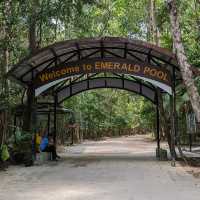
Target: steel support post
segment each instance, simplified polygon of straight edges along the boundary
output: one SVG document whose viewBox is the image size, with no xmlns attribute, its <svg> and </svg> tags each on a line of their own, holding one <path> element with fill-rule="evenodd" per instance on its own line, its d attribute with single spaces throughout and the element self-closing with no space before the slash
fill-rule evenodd
<svg viewBox="0 0 200 200">
<path fill-rule="evenodd" d="M 54 128 L 53 137 L 53 141 L 56 148 L 56 143 L 57 129 L 57 111 L 58 99 L 56 94 L 54 97 Z"/>
<path fill-rule="evenodd" d="M 172 160 L 171 165 L 174 166 L 175 166 L 176 154 L 175 148 L 176 140 L 177 131 L 176 128 L 176 96 L 175 85 L 176 87 L 175 78 L 175 68 L 173 68 L 173 80 L 172 91 L 172 95 L 170 96 L 170 100 L 171 106 L 170 104 L 171 110 L 170 108 L 171 112 L 171 152 Z"/>
<path fill-rule="evenodd" d="M 175 133 L 174 133 L 175 135 L 175 145 L 177 145 L 177 138 L 179 137 L 178 134 L 178 118 L 176 108 L 176 80 L 175 69 L 173 66 L 173 97 L 174 95 L 173 101 L 173 105 L 174 119 L 175 117 L 174 122 L 175 131 L 174 129 Z"/>
<path fill-rule="evenodd" d="M 157 131 L 156 129 L 157 133 L 157 139 L 156 137 L 157 141 L 157 158 L 160 159 L 160 122 L 159 117 L 160 119 L 159 114 L 159 103 L 158 96 L 157 94 L 157 98 L 156 111 L 156 127 Z"/>
<path fill-rule="evenodd" d="M 175 153 L 175 124 L 174 109 L 174 103 L 172 102 L 174 102 L 173 98 L 174 100 L 174 95 L 170 96 L 170 106 L 171 110 L 170 108 L 171 122 L 171 153 L 172 161 L 171 165 L 174 166 L 175 166 L 175 156 L 176 158 Z"/>
</svg>

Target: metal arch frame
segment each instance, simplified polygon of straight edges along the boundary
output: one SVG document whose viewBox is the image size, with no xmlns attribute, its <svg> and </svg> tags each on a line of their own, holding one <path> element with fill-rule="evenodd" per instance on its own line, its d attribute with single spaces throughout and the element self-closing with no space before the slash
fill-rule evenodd
<svg viewBox="0 0 200 200">
<path fill-rule="evenodd" d="M 77 82 L 76 81 L 80 79 L 78 79 L 73 82 L 69 82 L 71 83 L 67 85 L 65 85 L 55 91 L 54 92 L 54 117 L 55 115 L 54 122 L 54 128 L 55 134 L 57 129 L 56 124 L 56 110 L 57 106 L 69 98 L 76 95 L 86 91 L 95 90 L 93 89 L 112 88 L 116 88 L 117 89 L 129 91 L 144 97 L 145 98 L 150 101 L 155 105 L 156 109 L 156 133 L 157 149 L 157 153 L 156 155 L 159 160 L 160 158 L 160 134 L 159 107 L 158 96 L 156 88 L 151 84 L 149 85 L 138 79 L 134 77 L 130 77 L 135 79 L 136 80 L 124 78 L 123 74 L 119 77 L 95 77 L 91 79 L 90 77 L 87 77 L 87 79 L 81 80 Z M 131 90 L 126 88 L 124 88 L 124 81 L 127 81 L 138 84 L 140 89 L 139 92 L 135 90 Z M 105 86 L 98 87 L 94 87 L 90 88 L 89 83 L 90 80 L 104 80 L 105 82 Z M 77 84 L 84 83 L 86 82 L 87 84 L 87 88 L 79 91 L 72 94 L 72 87 Z M 122 84 L 123 87 L 110 86 L 106 85 L 106 80 L 122 80 L 123 86 Z M 153 92 L 154 92 L 154 101 L 146 95 L 145 96 L 142 92 L 142 87 L 145 87 L 149 89 Z M 70 88 L 70 92 L 71 94 L 69 96 L 65 97 L 60 101 L 58 101 L 58 96 L 59 92 L 61 92 L 67 89 L 68 88 Z M 54 141 L 56 145 L 56 133 L 54 136 Z M 173 160 L 175 155 L 173 154 L 172 156 Z"/>
<path fill-rule="evenodd" d="M 115 88 L 117 89 L 129 91 L 137 94 L 144 97 L 145 98 L 152 102 L 156 107 L 156 132 L 157 138 L 156 136 L 157 146 L 157 154 L 158 160 L 160 157 L 160 131 L 159 112 L 159 107 L 158 96 L 156 88 L 150 85 L 143 83 L 139 80 L 132 80 L 124 78 L 124 76 L 120 76 L 122 77 L 99 77 L 89 78 L 82 80 L 81 80 L 78 82 L 72 82 L 68 85 L 66 85 L 60 88 L 54 93 L 55 97 L 55 110 L 57 106 L 58 105 L 62 103 L 62 102 L 71 97 L 80 93 L 91 90 L 105 88 Z M 87 84 L 87 88 L 74 93 L 69 95 L 70 96 L 64 97 L 59 103 L 58 98 L 58 94 L 64 90 L 71 87 L 70 92 L 72 92 L 72 88 L 74 85 L 86 82 L 89 82 L 91 80 L 104 80 L 105 82 L 105 86 L 98 87 L 94 87 L 90 88 L 88 83 Z M 126 88 L 122 87 L 114 87 L 106 85 L 106 79 L 109 80 L 122 80 L 124 84 L 124 81 L 127 81 L 135 83 L 139 85 L 140 90 L 139 92 L 135 90 L 130 90 Z M 152 91 L 153 93 L 154 91 L 154 101 L 150 98 L 142 93 L 142 86 L 146 87 Z M 56 115 L 56 109 L 55 111 L 55 117 Z M 56 125 L 55 123 L 55 127 L 56 129 Z"/>
<path fill-rule="evenodd" d="M 149 62 L 153 61 L 156 66 L 161 67 L 162 64 L 155 62 L 155 58 L 172 67 L 172 72 L 174 67 L 177 70 L 175 71 L 179 71 L 178 67 L 167 61 L 163 59 L 153 55 L 151 55 L 151 51 L 150 51 L 147 53 L 137 50 L 130 49 L 126 48 L 126 49 L 118 47 L 107 47 L 101 46 L 103 47 L 96 47 L 81 49 L 74 50 L 66 53 L 64 53 L 58 56 L 58 55 L 43 62 L 38 65 L 33 67 L 22 75 L 19 80 L 23 82 L 23 83 L 27 83 L 23 79 L 26 75 L 33 72 L 39 68 L 42 65 L 46 63 L 48 63 L 48 64 L 42 71 L 45 69 L 48 69 L 54 62 L 56 67 L 58 64 L 57 65 L 58 58 L 68 54 L 71 55 L 64 61 L 59 63 L 59 65 L 62 64 L 64 64 L 70 61 L 72 58 L 77 57 L 79 58 L 76 60 L 82 60 L 88 58 L 89 58 L 94 55 L 100 53 L 104 56 L 104 52 L 112 55 L 113 56 L 126 59 L 127 54 L 131 56 L 133 58 L 142 62 L 146 62 L 141 59 L 137 56 L 133 54 L 136 53 L 138 53 L 147 57 L 148 62 Z M 108 51 L 110 49 L 120 50 L 124 51 L 124 55 L 123 57 L 116 54 Z M 82 51 L 86 51 L 84 50 L 94 50 L 94 52 L 92 52 L 88 55 L 84 57 L 80 56 Z"/>
<path fill-rule="evenodd" d="M 69 96 L 65 97 L 60 101 L 56 102 L 59 104 L 66 100 L 67 99 L 82 92 L 91 90 L 95 89 L 110 88 L 114 88 L 128 91 L 133 92 L 146 98 L 152 102 L 152 103 L 156 105 L 157 103 L 156 96 L 157 96 L 155 88 L 154 89 L 148 85 L 139 81 L 135 80 L 125 79 L 127 78 L 121 77 L 122 78 L 116 77 L 96 77 L 91 79 L 90 76 L 89 78 L 82 80 L 78 82 L 73 82 L 69 84 L 64 86 L 58 90 L 56 91 L 55 91 L 54 95 L 58 97 L 59 93 L 67 89 L 68 88 L 70 89 L 70 93 L 71 93 Z M 72 89 L 74 85 L 82 83 L 86 83 L 85 82 L 87 83 L 87 88 L 79 91 L 72 94 Z M 124 81 L 133 82 L 131 83 L 136 83 L 139 87 L 139 91 L 129 89 L 124 87 Z M 105 86 L 101 86 L 91 87 L 89 85 L 89 81 L 91 81 L 92 80 L 103 80 L 105 81 Z M 109 87 L 106 83 L 108 80 L 122 80 L 122 87 L 110 86 Z M 153 101 L 150 97 L 142 93 L 142 87 L 145 87 L 151 90 L 154 94 L 155 96 Z"/>
<path fill-rule="evenodd" d="M 98 77 L 104 78 L 108 77 L 113 78 L 117 78 L 124 79 L 137 82 L 146 86 L 153 90 L 155 90 L 155 86 L 152 83 L 148 82 L 145 81 L 134 76 L 127 74 L 126 75 L 122 74 L 115 73 L 111 72 L 108 73 L 111 75 L 107 76 L 108 72 L 100 72 L 100 73 L 82 74 L 81 74 L 77 76 L 76 77 L 72 76 L 65 80 L 59 83 L 52 88 L 52 87 L 48 89 L 44 92 L 47 93 L 51 90 L 52 92 L 53 90 L 53 94 L 55 94 L 64 87 L 68 86 L 69 84 L 76 83 L 78 81 L 89 79 L 96 78 L 100 78 Z M 104 76 L 99 76 L 97 75 L 104 74 Z M 110 76 L 113 75 L 112 77 Z M 127 78 L 124 77 L 126 76 Z"/>
<path fill-rule="evenodd" d="M 163 64 L 163 66 L 167 65 L 171 67 L 173 72 L 173 68 L 175 68 L 177 72 L 178 71 L 179 71 L 178 67 L 171 62 L 171 60 L 175 58 L 168 56 L 168 60 L 161 57 L 154 55 L 152 55 L 152 51 L 158 51 L 148 46 L 144 46 L 136 44 L 133 44 L 136 48 L 137 47 L 142 47 L 150 50 L 147 52 L 145 52 L 141 50 L 132 48 L 131 47 L 127 47 L 127 44 L 132 44 L 132 43 L 125 42 L 119 41 L 120 42 L 114 41 L 117 44 L 124 44 L 124 47 L 112 47 L 110 43 L 109 46 L 106 46 L 103 44 L 107 42 L 103 40 L 99 40 L 97 44 L 101 44 L 100 46 L 96 46 L 90 47 L 81 48 L 78 41 L 74 42 L 73 46 L 72 47 L 76 48 L 72 50 L 58 55 L 55 50 L 54 51 L 53 45 L 49 47 L 49 49 L 53 56 L 50 58 L 42 62 L 35 66 L 30 66 L 30 69 L 21 75 L 20 79 L 18 78 L 23 84 L 29 83 L 30 85 L 30 81 L 26 82 L 28 81 L 23 80 L 24 77 L 30 73 L 32 73 L 34 77 L 35 75 L 34 71 L 38 71 L 38 68 L 42 65 L 47 64 L 42 71 L 45 69 L 49 68 L 54 62 L 54 66 L 55 66 L 69 62 L 72 58 L 77 57 L 77 60 L 89 58 L 94 55 L 100 53 L 104 58 L 104 53 L 110 54 L 111 56 L 126 59 L 127 55 L 128 55 L 137 60 L 139 60 L 143 62 L 147 61 L 150 62 L 154 62 L 159 68 L 161 64 L 155 61 L 157 60 L 161 61 Z M 123 51 L 122 56 L 110 51 L 111 50 L 119 50 Z M 86 51 L 84 50 L 93 51 L 88 54 L 89 55 L 83 56 L 82 55 L 82 51 Z M 70 55 L 63 61 L 60 60 L 60 56 L 61 57 L 65 55 Z M 134 54 L 136 53 L 142 55 L 146 57 L 145 60 L 142 59 L 137 55 Z M 15 68 L 11 70 L 9 74 L 10 74 L 15 78 L 17 78 L 14 73 L 12 73 L 15 69 Z M 44 48 L 48 50 L 48 47 Z"/>
<path fill-rule="evenodd" d="M 160 49 L 155 46 L 150 45 L 141 42 L 141 44 L 137 43 L 131 42 L 131 40 L 121 40 L 118 38 L 114 40 L 108 40 L 109 45 L 107 46 L 104 45 L 107 41 L 103 39 L 93 40 L 86 40 L 86 43 L 82 43 L 87 47 L 82 48 L 80 44 L 82 44 L 80 40 L 69 41 L 67 48 L 73 48 L 73 50 L 58 55 L 54 48 L 55 47 L 59 47 L 59 44 L 49 46 L 45 48 L 40 50 L 37 54 L 33 55 L 33 58 L 48 49 L 47 53 L 50 57 L 35 66 L 28 62 L 31 57 L 25 59 L 13 68 L 8 74 L 18 81 L 24 86 L 28 87 L 28 91 L 30 90 L 28 99 L 34 98 L 33 83 L 35 77 L 39 69 L 40 66 L 44 65 L 44 67 L 41 71 L 45 69 L 59 65 L 62 63 L 64 64 L 68 62 L 75 57 L 77 61 L 88 58 L 88 59 L 95 55 L 100 53 L 101 57 L 104 57 L 105 53 L 113 58 L 116 57 L 127 59 L 127 55 L 131 56 L 133 60 L 140 60 L 143 62 L 155 63 L 154 64 L 159 67 L 169 67 L 171 74 L 173 82 L 173 86 L 172 87 L 173 91 L 173 95 L 171 97 L 171 105 L 172 133 L 171 133 L 173 144 L 175 140 L 176 130 L 176 126 L 175 122 L 176 114 L 175 104 L 176 96 L 175 92 L 176 80 L 180 80 L 179 73 L 179 69 L 176 64 L 172 64 L 175 59 L 173 54 L 169 54 L 162 49 Z M 29 65 L 29 69 L 22 74 L 18 76 L 15 75 L 15 70 L 18 67 L 26 66 L 24 65 Z M 56 132 L 56 107 L 58 103 L 58 99 L 56 93 L 54 93 L 54 114 L 55 118 L 54 120 L 55 134 Z M 59 83 L 48 89 L 53 88 L 54 92 L 63 87 L 65 83 L 62 85 Z M 76 80 L 72 80 L 72 77 L 69 77 L 68 81 L 70 85 L 71 84 L 79 80 L 81 76 Z M 82 56 L 82 52 L 86 50 L 90 51 L 86 56 Z M 121 50 L 121 55 L 118 55 L 115 51 L 111 53 L 111 50 Z M 117 44 L 124 45 L 124 47 L 120 46 L 121 47 L 112 46 L 112 43 Z M 93 42 L 94 47 L 88 47 L 88 43 Z M 67 55 L 64 61 L 61 61 L 60 57 Z M 26 80 L 22 79 L 28 74 L 31 76 Z M 144 84 L 144 82 L 139 80 L 140 84 Z M 159 113 L 157 107 L 157 116 L 159 117 Z M 131 77 L 137 81 L 139 81 L 135 77 Z M 172 155 L 173 160 L 176 155 Z M 30 102 L 30 108 L 32 105 L 31 100 Z M 158 107 L 158 98 L 156 103 Z M 87 74 L 87 78 L 91 76 Z M 159 118 L 156 120 L 159 121 Z M 96 46 L 100 44 L 100 46 Z M 96 57 L 100 57 L 99 55 Z M 156 88 L 154 91 L 156 92 Z M 130 44 L 130 46 L 127 45 Z"/>
<path fill-rule="evenodd" d="M 48 87 L 44 90 L 41 91 L 43 92 L 48 91 L 57 87 L 58 86 L 59 88 L 61 84 L 59 83 L 68 82 L 65 80 L 67 80 L 71 81 L 73 77 L 81 76 L 79 77 L 81 77 L 88 74 L 88 72 L 81 71 L 80 73 L 70 75 L 65 77 L 65 76 L 61 78 L 60 79 L 65 78 L 66 79 L 62 81 L 58 81 L 58 82 L 54 84 L 49 87 Z M 105 59 L 109 59 L 110 60 L 114 59 L 119 58 L 123 60 L 126 60 L 126 54 L 128 53 L 124 53 L 125 58 L 119 57 L 119 55 L 116 55 L 116 57 L 105 57 Z M 35 80 L 33 76 L 32 83 L 34 87 L 34 84 L 37 88 L 37 81 L 40 80 L 38 77 L 35 78 Z M 97 51 L 102 54 L 101 55 L 102 59 L 104 59 L 104 52 L 108 52 L 107 51 L 102 49 L 104 48 L 102 45 L 101 49 L 102 47 L 101 51 Z M 86 60 L 81 58 L 81 52 L 79 52 L 78 57 L 82 63 L 83 62 Z M 95 59 L 98 59 L 98 57 L 91 57 L 93 58 L 88 58 L 87 61 L 91 61 Z M 161 68 L 163 67 L 163 65 L 159 63 L 154 66 Z M 171 71 L 169 70 L 168 69 L 169 77 L 172 77 L 173 75 Z M 149 64 L 145 61 L 141 61 L 142 65 Z M 54 68 L 53 66 L 51 70 L 55 71 L 57 70 L 56 65 Z M 111 72 L 114 74 L 122 74 L 124 73 L 118 72 Z M 152 65 L 151 60 L 151 58 L 149 58 L 148 61 L 150 65 Z M 89 72 L 92 73 L 102 73 L 100 72 L 92 71 L 94 72 Z M 77 62 L 75 61 L 71 62 L 73 63 L 70 62 L 72 65 Z M 63 63 L 61 66 L 59 64 L 58 67 L 62 67 Z M 42 74 L 43 70 L 48 69 L 46 68 L 42 70 L 41 72 Z M 172 71 L 174 71 L 176 70 L 174 67 Z M 54 80 L 60 80 L 58 78 Z M 132 59 L 129 58 L 130 62 Z M 135 74 L 138 76 L 140 76 L 140 73 L 139 75 Z M 130 76 L 132 75 L 130 74 L 129 74 Z M 113 52 L 112 55 L 114 54 Z M 75 56 L 78 54 L 74 55 Z M 78 49 L 77 51 L 79 51 Z M 79 61 L 78 59 L 77 61 Z M 110 73 L 109 71 L 108 73 Z M 134 79 L 136 79 L 135 77 Z M 45 71 L 44 72 L 45 74 Z M 176 79 L 176 76 L 175 77 Z M 159 83 L 159 80 L 158 81 Z"/>
</svg>

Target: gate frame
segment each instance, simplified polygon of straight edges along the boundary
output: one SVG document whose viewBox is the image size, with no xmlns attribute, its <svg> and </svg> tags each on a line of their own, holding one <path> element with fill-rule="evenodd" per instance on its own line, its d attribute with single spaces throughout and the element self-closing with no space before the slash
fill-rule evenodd
<svg viewBox="0 0 200 200">
<path fill-rule="evenodd" d="M 28 121 L 27 121 L 25 129 L 30 130 L 36 124 L 34 113 L 36 101 L 35 94 L 35 83 L 36 77 L 41 71 L 45 71 L 46 69 L 54 67 L 55 69 L 64 63 L 68 63 L 71 61 L 77 61 L 93 58 L 96 54 L 96 58 L 104 59 L 106 56 L 114 58 L 116 57 L 125 60 L 130 58 L 135 62 L 147 63 L 155 65 L 159 68 L 165 68 L 171 74 L 172 86 L 171 84 L 172 92 L 170 99 L 171 127 L 171 149 L 173 150 L 171 154 L 173 162 L 176 158 L 175 151 L 175 145 L 177 137 L 176 102 L 176 85 L 180 83 L 181 77 L 179 67 L 175 55 L 166 49 L 157 46 L 146 42 L 124 38 L 114 37 L 106 37 L 104 38 L 93 38 L 74 40 L 59 42 L 41 49 L 36 53 L 25 58 L 12 68 L 8 73 L 8 77 L 14 80 L 26 88 L 27 94 L 27 106 L 28 108 L 26 112 Z M 77 77 L 71 76 L 49 88 L 42 93 L 47 94 L 52 94 L 54 98 L 54 142 L 56 146 L 56 133 L 57 129 L 56 124 L 56 117 L 58 101 L 58 92 L 62 90 L 66 87 L 70 87 L 74 83 L 78 81 L 89 81 L 92 77 L 100 75 L 97 73 L 95 74 L 81 74 Z M 146 81 L 139 76 L 136 77 L 131 75 L 112 73 L 113 76 L 125 81 L 127 77 L 129 81 L 136 82 L 142 87 L 150 87 L 156 93 L 155 103 L 156 107 L 157 141 L 157 147 L 160 148 L 160 135 L 159 131 L 160 127 L 158 94 L 156 90 L 159 86 L 155 87 L 151 82 Z M 107 72 L 103 72 L 105 78 L 107 78 Z M 161 93 L 165 92 L 161 89 L 160 89 Z M 142 95 L 142 91 L 138 94 Z"/>
</svg>

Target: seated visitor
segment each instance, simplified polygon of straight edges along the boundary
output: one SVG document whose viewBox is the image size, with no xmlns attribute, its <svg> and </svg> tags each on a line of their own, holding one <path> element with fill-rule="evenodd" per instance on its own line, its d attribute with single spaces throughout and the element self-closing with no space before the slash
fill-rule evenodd
<svg viewBox="0 0 200 200">
<path fill-rule="evenodd" d="M 35 150 L 38 154 L 40 149 L 41 139 L 42 139 L 40 135 L 41 135 L 39 132 L 35 134 Z"/>
<path fill-rule="evenodd" d="M 47 134 L 43 134 L 45 135 L 43 136 L 40 144 L 40 150 L 43 152 L 48 152 L 52 153 L 52 158 L 53 160 L 57 160 L 57 158 L 61 158 L 57 155 L 56 150 L 56 148 L 53 142 L 53 140 L 51 134 L 48 138 Z"/>
</svg>

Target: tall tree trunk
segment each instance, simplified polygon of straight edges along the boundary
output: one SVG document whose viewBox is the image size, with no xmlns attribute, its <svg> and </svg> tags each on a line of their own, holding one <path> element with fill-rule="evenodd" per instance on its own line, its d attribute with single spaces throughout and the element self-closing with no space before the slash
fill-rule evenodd
<svg viewBox="0 0 200 200">
<path fill-rule="evenodd" d="M 196 116 L 198 122 L 200 123 L 200 97 L 196 86 L 194 81 L 192 69 L 191 65 L 190 65 L 186 56 L 184 48 L 181 40 L 181 36 L 180 23 L 179 21 L 177 8 L 176 4 L 176 0 L 167 0 L 167 2 L 170 14 L 171 29 L 172 31 L 173 41 L 178 61 L 184 84 L 185 84 L 193 110 Z"/>
<path fill-rule="evenodd" d="M 35 98 L 33 86 L 30 85 L 27 91 L 27 106 L 26 106 L 23 118 L 23 130 L 26 131 L 34 131 L 36 123 L 36 100 Z M 37 42 L 37 11 L 39 7 L 39 1 L 37 0 L 33 0 L 31 3 L 29 21 L 29 42 L 29 46 L 30 54 L 34 54 L 37 50 L 38 49 Z"/>
<path fill-rule="evenodd" d="M 12 1 L 10 0 L 3 0 L 2 3 L 3 16 L 2 17 L 0 34 L 2 41 L 1 47 L 2 47 L 1 57 L 0 72 L 0 77 L 2 88 L 0 88 L 1 98 L 1 103 L 2 101 L 1 107 L 5 107 L 0 113 L 0 140 L 0 145 L 1 145 L 5 142 L 7 133 L 8 133 L 8 120 L 10 119 L 9 114 L 9 83 L 7 78 L 6 77 L 6 73 L 7 73 L 9 69 L 10 55 L 10 47 L 12 36 L 12 19 L 11 21 L 12 13 Z"/>
<path fill-rule="evenodd" d="M 196 20 L 196 22 L 197 28 L 196 26 L 197 34 L 197 42 L 199 42 L 200 40 L 200 16 L 199 12 L 200 8 L 200 3 L 197 2 L 197 0 L 195 0 L 194 4 L 195 6 L 195 11 L 196 15 L 195 13 L 196 17 L 195 16 Z"/>
<path fill-rule="evenodd" d="M 32 4 L 31 2 L 31 7 L 30 9 L 31 13 L 29 19 L 29 49 L 31 54 L 35 53 L 38 47 L 37 44 L 37 19 L 38 15 L 37 17 L 37 12 L 39 5 L 39 1 L 37 0 L 33 0 Z"/>
<path fill-rule="evenodd" d="M 155 0 L 149 0 L 149 24 L 148 22 L 149 26 L 148 24 L 149 28 L 149 41 L 151 41 L 153 43 L 158 45 L 159 41 L 159 39 L 157 33 L 157 28 L 155 16 Z"/>
<path fill-rule="evenodd" d="M 5 76 L 8 71 L 9 61 L 9 57 L 10 53 L 8 47 L 5 47 L 3 51 L 2 68 L 2 82 L 3 80 L 2 87 L 4 88 L 2 88 L 3 90 L 4 96 L 8 101 L 9 93 L 9 88 L 8 81 Z"/>
<path fill-rule="evenodd" d="M 3 56 L 1 69 L 3 82 L 3 90 L 5 98 L 7 98 L 7 102 L 8 101 L 9 95 L 9 85 L 8 80 L 5 76 L 9 69 L 9 65 L 10 49 L 10 41 L 12 37 L 11 27 L 12 25 L 10 20 L 12 15 L 11 8 L 12 1 L 10 0 L 5 0 L 4 3 L 4 7 L 3 11 L 4 17 L 3 36 L 4 34 L 3 41 L 4 39 L 3 48 Z"/>
<path fill-rule="evenodd" d="M 151 42 L 159 46 L 160 45 L 159 30 L 157 26 L 155 12 L 156 7 L 155 6 L 155 0 L 149 0 L 149 32 L 150 30 L 149 37 Z M 160 121 L 161 127 L 160 127 L 164 132 L 164 134 L 167 139 L 170 150 L 171 152 L 171 141 L 170 128 L 168 125 L 168 118 L 164 109 L 163 102 L 162 94 L 161 93 L 159 88 L 157 89 L 158 101 L 159 105 Z"/>
<path fill-rule="evenodd" d="M 159 46 L 160 46 L 160 33 L 157 25 L 156 18 L 156 14 L 155 16 L 156 10 L 156 0 L 149 0 L 149 20 L 148 24 L 149 30 L 149 34 L 150 36 L 149 41 Z"/>
<path fill-rule="evenodd" d="M 169 125 L 169 118 L 168 120 L 167 115 L 164 109 L 163 103 L 163 99 L 162 95 L 160 91 L 160 89 L 157 90 L 158 100 L 159 106 L 160 120 L 161 126 L 164 133 L 164 135 L 167 140 L 169 146 L 170 152 L 172 152 L 171 139 L 171 133 L 170 135 L 171 127 Z"/>
</svg>

